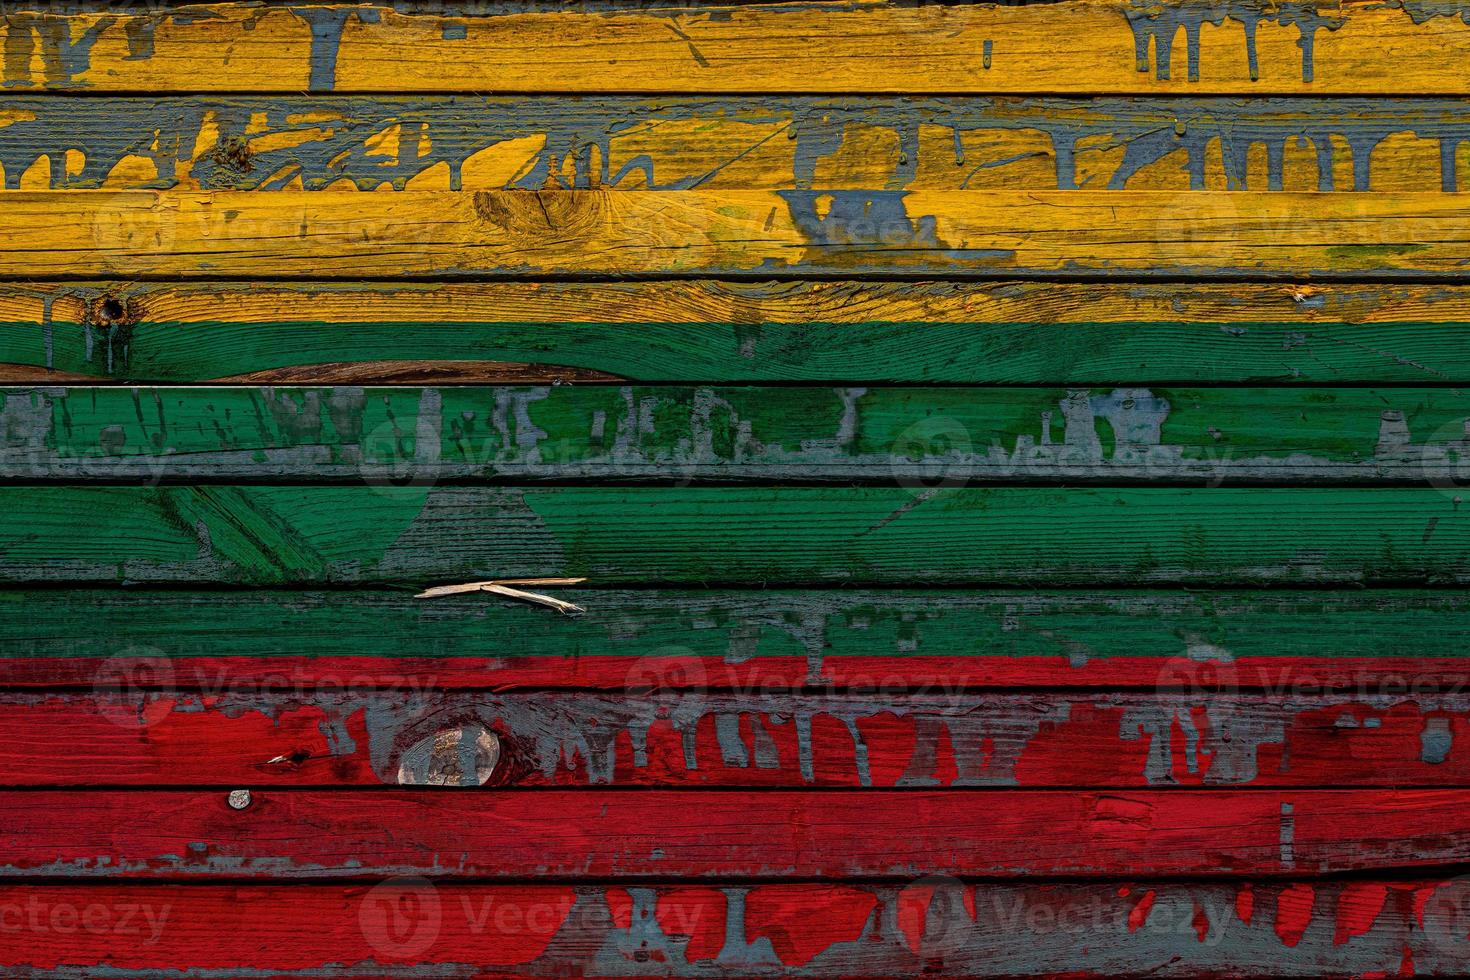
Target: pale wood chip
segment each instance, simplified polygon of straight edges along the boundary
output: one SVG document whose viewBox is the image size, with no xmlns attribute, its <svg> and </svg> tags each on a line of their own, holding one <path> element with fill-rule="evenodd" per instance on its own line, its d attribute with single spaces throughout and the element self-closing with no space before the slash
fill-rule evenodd
<svg viewBox="0 0 1470 980">
<path fill-rule="evenodd" d="M 502 585 L 485 585 L 481 590 L 546 606 L 565 614 L 584 611 L 582 607 L 575 604 L 544 595 L 512 588 Z"/>
<path fill-rule="evenodd" d="M 513 585 L 573 585 L 585 582 L 586 578 L 543 577 L 535 578 L 492 580 L 433 587 L 417 594 L 415 598 L 431 598 L 471 592 L 486 592 L 546 606 L 564 614 L 584 611 L 582 607 L 553 597 L 509 587 Z"/>
<path fill-rule="evenodd" d="M 478 582 L 433 587 L 417 594 L 415 598 L 433 598 L 447 595 L 481 591 L 481 586 L 492 583 Z"/>
<path fill-rule="evenodd" d="M 502 579 L 493 580 L 480 584 L 489 585 L 573 585 L 587 581 L 586 577 L 545 577 L 541 578 Z"/>
</svg>

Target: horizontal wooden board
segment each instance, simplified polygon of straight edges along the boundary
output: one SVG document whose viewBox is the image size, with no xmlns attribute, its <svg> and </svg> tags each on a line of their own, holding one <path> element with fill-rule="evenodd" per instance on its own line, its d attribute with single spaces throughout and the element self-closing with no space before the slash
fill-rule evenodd
<svg viewBox="0 0 1470 980">
<path fill-rule="evenodd" d="M 581 879 L 675 876 L 685 880 L 1031 875 L 1205 877 L 1443 870 L 1470 860 L 1470 831 L 1462 820 L 1470 790 L 1388 790 L 839 790 L 694 791 L 680 790 L 278 790 L 256 791 L 247 809 L 232 808 L 224 791 L 14 790 L 0 792 L 0 875 L 36 878 L 297 879 L 399 875 L 517 879 L 529 877 Z"/>
<path fill-rule="evenodd" d="M 405 878 L 374 884 L 269 885 L 6 885 L 0 893 L 8 924 L 0 960 L 8 978 L 38 980 L 94 974 L 100 961 L 117 980 L 150 980 L 166 970 L 211 977 L 265 972 L 278 977 L 439 977 L 454 980 L 532 976 L 621 977 L 633 975 L 740 978 L 774 972 L 820 978 L 932 976 L 977 978 L 1055 975 L 1082 977 L 1238 977 L 1461 976 L 1467 959 L 1463 912 L 1465 879 L 1190 882 L 1152 880 L 1106 883 L 966 883 L 942 876 L 894 885 L 843 884 L 472 885 Z"/>
<path fill-rule="evenodd" d="M 0 695 L 0 782 L 9 786 L 239 786 L 389 785 L 843 787 L 1084 786 L 1464 786 L 1470 778 L 1470 694 L 1236 694 L 1232 664 L 1174 664 L 1158 674 L 1161 689 L 1173 679 L 1185 688 L 1180 693 L 874 694 L 659 692 L 633 689 L 609 695 L 567 692 L 441 694 L 380 691 L 321 693 L 60 693 Z M 1206 692 L 1200 683 L 1210 669 L 1227 690 Z M 459 756 L 475 746 L 474 765 Z"/>
<path fill-rule="evenodd" d="M 1254 0 L 1202 7 L 1189 0 L 1144 7 L 1117 0 L 1011 5 L 819 2 L 796 4 L 584 4 L 572 7 L 467 4 L 401 12 L 388 2 L 358 6 L 226 4 L 48 14 L 21 9 L 7 14 L 3 83 L 9 88 L 151 91 L 732 92 L 972 92 L 1465 93 L 1462 61 L 1470 49 L 1459 2 L 1384 4 L 1360 1 L 1285 9 Z"/>
<path fill-rule="evenodd" d="M 1243 482 L 1429 482 L 1451 488 L 1470 478 L 1470 393 L 1447 389 L 1028 388 L 547 387 L 328 388 L 0 388 L 0 479 L 295 480 L 319 482 L 486 480 L 812 481 L 906 485 L 921 489 L 978 482 L 1164 481 Z"/>
<path fill-rule="evenodd" d="M 1470 239 L 1470 207 L 1461 196 L 1438 193 L 1342 193 L 1115 191 L 709 191 L 504 190 L 498 191 L 407 191 L 377 195 L 367 207 L 356 193 L 213 191 L 19 191 L 7 193 L 0 217 L 0 276 L 16 279 L 105 276 L 306 278 L 419 276 L 889 274 L 917 277 L 952 275 L 1312 276 L 1459 276 Z"/>
<path fill-rule="evenodd" d="M 232 379 L 287 383 L 510 382 L 620 378 L 648 382 L 1006 383 L 1067 385 L 1231 383 L 1470 383 L 1470 288 L 1462 286 L 1261 284 L 736 282 L 512 283 L 483 284 L 0 284 L 0 377 L 12 383 L 67 380 L 191 382 Z"/>
<path fill-rule="evenodd" d="M 1470 512 L 1456 488 L 1347 489 L 1189 488 L 1085 489 L 1044 488 L 434 487 L 385 483 L 364 486 L 0 487 L 0 583 L 211 583 L 274 586 L 388 582 L 425 585 L 510 577 L 585 576 L 595 585 L 1052 584 L 1094 587 L 1107 584 L 1470 583 Z"/>
<path fill-rule="evenodd" d="M 630 97 L 321 97 L 29 98 L 11 93 L 0 116 L 0 169 L 6 189 L 362 189 L 477 190 L 605 187 L 636 190 L 869 189 L 889 190 L 1056 189 L 1367 191 L 1453 191 L 1470 183 L 1470 155 L 1459 148 L 1470 136 L 1470 102 L 1444 99 L 1003 98 Z"/>
<path fill-rule="evenodd" d="M 1263 690 L 1276 695 L 1403 696 L 1442 689 L 1463 693 L 1470 678 L 1470 594 L 1459 590 L 1285 591 L 1238 593 L 1094 590 L 1085 592 L 803 591 L 760 590 L 656 591 L 553 590 L 585 609 L 575 618 L 484 594 L 423 600 L 394 591 L 266 591 L 237 593 L 127 590 L 0 590 L 0 684 L 15 686 L 157 689 L 220 695 L 326 690 L 575 687 L 619 691 L 713 689 L 757 693 L 806 684 L 876 694 L 901 690 L 938 695 L 982 685 Z"/>
</svg>

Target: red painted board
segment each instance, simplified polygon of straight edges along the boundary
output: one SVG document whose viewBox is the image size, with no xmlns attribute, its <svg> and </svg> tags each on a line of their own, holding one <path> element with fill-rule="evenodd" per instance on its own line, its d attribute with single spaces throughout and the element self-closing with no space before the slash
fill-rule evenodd
<svg viewBox="0 0 1470 980">
<path fill-rule="evenodd" d="M 880 886 L 852 881 L 838 884 L 451 885 L 403 878 L 353 885 L 24 885 L 0 887 L 0 969 L 10 978 L 104 976 L 132 980 L 180 976 L 400 977 L 607 976 L 744 977 L 781 973 L 823 978 L 938 976 L 1224 977 L 1458 975 L 1470 964 L 1468 880 L 1162 881 L 1091 883 L 961 882 L 940 877 Z"/>
<path fill-rule="evenodd" d="M 1366 695 L 1290 695 L 1198 692 L 1128 693 L 1065 690 L 1017 693 L 847 695 L 774 693 L 416 692 L 391 691 L 182 695 L 131 693 L 0 693 L 0 784 L 14 786 L 306 786 L 453 783 L 528 786 L 935 787 L 956 786 L 1470 786 L 1470 694 Z M 457 768 L 455 778 L 424 768 L 446 753 L 452 766 L 462 734 L 492 733 L 499 754 L 488 774 Z M 425 749 L 447 735 L 452 739 L 436 754 Z"/>
<path fill-rule="evenodd" d="M 1470 861 L 1470 790 L 1117 790 L 1113 791 L 957 790 L 760 791 L 419 789 L 415 790 L 274 790 L 257 792 L 248 810 L 231 810 L 223 791 L 0 791 L 0 874 L 34 876 L 307 878 L 409 874 L 487 878 L 613 878 L 645 876 L 783 878 L 919 877 L 929 875 L 1229 876 L 1433 869 Z"/>
</svg>

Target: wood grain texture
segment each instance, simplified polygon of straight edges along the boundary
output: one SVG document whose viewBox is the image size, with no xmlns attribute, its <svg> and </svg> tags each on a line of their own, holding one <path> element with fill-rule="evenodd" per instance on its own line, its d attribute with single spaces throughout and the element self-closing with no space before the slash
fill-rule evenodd
<svg viewBox="0 0 1470 980">
<path fill-rule="evenodd" d="M 1437 193 L 1303 194 L 1241 191 L 1210 195 L 1161 191 L 516 191 L 408 191 L 376 195 L 367 205 L 354 193 L 214 191 L 19 191 L 7 194 L 0 216 L 0 276 L 17 279 L 69 276 L 233 277 L 595 275 L 850 274 L 1032 276 L 1065 274 L 1243 276 L 1457 276 L 1470 238 L 1470 208 L 1460 196 Z"/>
<path fill-rule="evenodd" d="M 0 169 L 5 189 L 489 190 L 604 187 L 637 190 L 871 189 L 875 190 L 1056 189 L 1366 191 L 1452 191 L 1470 182 L 1470 155 L 1459 148 L 1470 136 L 1470 102 L 1443 99 L 1003 98 L 630 97 L 158 97 L 65 99 L 24 97 L 11 92 L 0 115 Z"/>
<path fill-rule="evenodd" d="M 432 284 L 374 283 L 0 284 L 0 377 L 12 383 L 88 379 L 187 383 L 224 379 L 282 383 L 497 382 L 573 380 L 593 372 L 644 382 L 991 383 L 1061 385 L 1240 383 L 1470 384 L 1470 290 L 1463 286 L 958 282 L 866 283 L 839 282 L 693 282 Z"/>
<path fill-rule="evenodd" d="M 83 976 L 100 960 L 121 980 L 146 980 L 169 968 L 210 976 L 260 970 L 275 976 L 413 977 L 628 976 L 635 971 L 661 976 L 735 978 L 773 971 L 817 978 L 929 975 L 978 978 L 1053 975 L 1084 977 L 1338 977 L 1383 975 L 1456 976 L 1464 969 L 1463 879 L 1188 882 L 1134 879 L 1119 883 L 961 883 L 951 877 L 892 884 L 840 884 L 480 885 L 401 879 L 378 884 L 232 885 L 200 884 L 6 885 L 0 894 L 10 924 L 0 958 L 8 976 L 30 980 Z"/>
<path fill-rule="evenodd" d="M 1470 455 L 1470 207 L 1457 192 L 1470 178 L 1470 5 L 1459 0 L 922 2 L 904 0 L 159 3 L 0 8 L 0 881 L 0 976 L 52 980 L 505 977 L 1461 976 L 1469 972 L 1470 538 L 1463 457 Z M 424 585 L 572 575 L 575 617 L 500 596 L 413 597 Z"/>
<path fill-rule="evenodd" d="M 586 609 L 574 618 L 484 595 L 422 601 L 394 591 L 267 591 L 238 593 L 129 590 L 0 590 L 0 681 L 9 686 L 174 691 L 214 695 L 391 689 L 406 693 L 462 688 L 579 687 L 612 691 L 723 690 L 753 694 L 805 685 L 877 696 L 898 690 L 939 695 L 976 686 L 1064 685 L 1069 687 L 1263 691 L 1278 695 L 1404 696 L 1466 689 L 1470 599 L 1463 590 L 1271 591 L 1236 593 L 1098 590 L 1082 592 L 826 591 L 741 590 L 681 591 L 555 590 Z"/>
<path fill-rule="evenodd" d="M 1470 580 L 1470 512 L 1455 489 L 1153 488 L 1110 490 L 1015 488 L 765 488 L 429 487 L 386 483 L 374 486 L 0 487 L 0 582 L 232 584 L 270 586 L 388 582 L 427 585 L 510 577 L 583 576 L 596 585 L 1055 584 L 1095 587 L 1100 581 L 1136 584 L 1462 583 Z"/>
<path fill-rule="evenodd" d="M 0 965 L 20 980 L 84 976 L 102 960 L 119 980 L 150 980 L 163 968 L 211 976 L 266 970 L 273 976 L 497 978 L 523 976 L 626 977 L 635 971 L 662 976 L 736 978 L 772 971 L 817 978 L 929 975 L 978 978 L 1053 975 L 1084 977 L 1338 977 L 1383 975 L 1458 976 L 1465 966 L 1464 879 L 1193 882 L 1134 879 L 1119 883 L 961 883 L 951 877 L 890 884 L 840 884 L 480 885 L 401 879 L 378 884 L 236 885 L 197 884 L 7 885 L 0 892 L 8 924 Z"/>
<path fill-rule="evenodd" d="M 674 483 L 702 480 L 898 483 L 921 489 L 977 482 L 1127 481 L 1432 483 L 1453 488 L 1470 477 L 1470 396 L 1451 389 L 1177 389 L 1126 387 L 1107 389 L 576 387 L 546 385 L 514 388 L 274 388 L 0 388 L 0 479 L 147 479 L 153 482 L 218 479 L 328 482 L 482 480 L 508 481 L 641 480 Z"/>
<path fill-rule="evenodd" d="M 668 3 L 550 9 L 499 5 L 398 12 L 395 5 L 202 5 L 185 9 L 59 13 L 15 12 L 7 15 L 4 84 L 11 88 L 85 89 L 103 91 L 670 92 L 1020 92 L 1434 94 L 1467 92 L 1461 62 L 1469 48 L 1458 2 L 1310 4 L 1287 10 L 1250 0 L 1206 7 L 1180 0 L 1151 6 L 1118 0 L 1018 5 L 905 5 L 898 2 L 704 5 Z"/>
<path fill-rule="evenodd" d="M 501 791 L 321 790 L 256 791 L 247 810 L 232 809 L 223 791 L 0 791 L 0 875 L 38 878 L 267 879 L 397 876 L 582 879 L 677 876 L 680 880 L 1051 875 L 1090 877 L 1230 877 L 1445 870 L 1470 859 L 1470 834 L 1462 819 L 1470 791 L 1454 789 L 1353 790 L 786 790 L 712 792 L 654 789 Z"/>
<path fill-rule="evenodd" d="M 658 692 L 632 689 L 605 695 L 561 691 L 520 694 L 371 691 L 315 693 L 226 691 L 196 695 L 161 692 L 0 694 L 0 782 L 7 786 L 124 787 L 423 785 L 495 786 L 835 787 L 1464 786 L 1470 776 L 1470 694 L 1242 694 L 1229 690 L 1233 666 L 1211 665 L 1226 690 L 1206 693 L 1196 677 L 1175 663 L 1159 674 L 1160 689 L 1173 679 L 1186 689 L 1178 693 L 903 694 L 892 690 L 865 694 Z M 458 748 L 483 738 L 493 734 L 500 754 L 488 773 L 461 762 Z"/>
</svg>

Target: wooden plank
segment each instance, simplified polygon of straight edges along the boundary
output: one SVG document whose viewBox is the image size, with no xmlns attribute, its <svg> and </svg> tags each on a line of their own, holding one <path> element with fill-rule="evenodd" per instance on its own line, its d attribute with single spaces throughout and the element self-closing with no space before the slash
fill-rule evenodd
<svg viewBox="0 0 1470 980">
<path fill-rule="evenodd" d="M 0 780 L 7 786 L 203 787 L 372 785 L 854 787 L 1429 786 L 1464 786 L 1470 776 L 1470 693 L 1242 694 L 1231 691 L 1233 666 L 1216 665 L 1223 692 L 1206 692 L 1177 664 L 1182 693 L 905 694 L 889 691 L 861 695 L 627 691 L 604 695 L 563 691 L 522 694 L 369 691 L 312 693 L 230 690 L 219 693 L 53 693 L 0 695 Z M 474 746 L 474 766 L 459 757 Z"/>
<path fill-rule="evenodd" d="M 1468 790 L 1119 790 L 1086 792 L 1030 790 L 781 790 L 710 792 L 659 789 L 433 793 L 401 789 L 258 790 L 244 811 L 229 806 L 225 791 L 9 790 L 0 794 L 0 875 L 34 878 L 287 879 L 413 875 L 440 877 L 583 879 L 676 876 L 683 880 L 1036 875 L 1186 877 L 1276 876 L 1445 869 L 1470 859 L 1470 832 L 1462 821 Z"/>
<path fill-rule="evenodd" d="M 996 488 L 432 487 L 385 483 L 374 486 L 0 487 L 0 583 L 209 583 L 274 586 L 387 582 L 424 585 L 513 577 L 584 576 L 599 586 L 627 585 L 1012 584 L 1096 586 L 1110 581 L 1130 584 L 1463 583 L 1470 581 L 1470 513 L 1455 487 L 1384 489 L 1155 488 L 1113 489 Z"/>
<path fill-rule="evenodd" d="M 1470 470 L 1470 395 L 1449 389 L 1174 389 L 1127 387 L 1106 389 L 557 387 L 549 386 L 486 388 L 0 388 L 0 478 L 35 480 L 90 478 L 162 481 L 287 479 L 317 482 L 484 480 L 508 481 L 693 480 L 792 481 L 954 486 L 972 482 L 1144 481 L 1265 482 L 1426 482 L 1452 487 Z"/>
<path fill-rule="evenodd" d="M 404 592 L 206 592 L 125 590 L 0 590 L 0 682 L 8 686 L 158 689 L 216 695 L 331 690 L 572 687 L 617 691 L 710 689 L 760 693 L 804 685 L 869 693 L 906 690 L 938 694 L 983 685 L 1267 690 L 1274 694 L 1402 695 L 1465 690 L 1470 633 L 1470 595 L 1462 591 L 1280 591 L 1237 593 L 1096 590 L 1082 592 L 808 591 L 655 591 L 555 590 L 586 610 L 574 618 L 481 594 L 423 602 Z"/>
<path fill-rule="evenodd" d="M 92 973 L 99 962 L 118 980 L 148 980 L 167 970 L 206 976 L 268 971 L 271 976 L 413 977 L 474 978 L 517 976 L 623 977 L 640 968 L 660 976 L 738 978 L 770 971 L 821 978 L 925 975 L 980 978 L 1047 975 L 1137 977 L 1325 977 L 1462 974 L 1466 960 L 1462 907 L 1465 879 L 1188 882 L 1153 880 L 1100 883 L 961 882 L 941 877 L 891 885 L 843 884 L 472 885 L 397 878 L 381 884 L 248 885 L 6 885 L 0 894 L 10 924 L 0 961 L 8 976 L 28 980 Z"/>
<path fill-rule="evenodd" d="M 1234 193 L 1211 195 L 1157 191 L 517 191 L 409 191 L 376 195 L 367 208 L 355 193 L 214 191 L 12 192 L 0 214 L 0 276 L 21 279 L 67 276 L 241 277 L 388 276 L 851 274 L 1033 276 L 1064 274 L 1242 276 L 1459 276 L 1470 239 L 1470 208 L 1460 196 L 1436 193 Z"/>
<path fill-rule="evenodd" d="M 603 187 L 642 190 L 868 189 L 913 190 L 1110 188 L 1135 190 L 1452 191 L 1470 183 L 1470 155 L 1458 149 L 1470 136 L 1470 102 L 1444 99 L 1000 98 L 629 97 L 603 96 L 549 98 L 248 96 L 55 99 L 9 95 L 0 116 L 0 169 L 6 189 L 355 189 L 481 190 Z"/>
<path fill-rule="evenodd" d="M 637 381 L 1114 385 L 1126 383 L 1470 384 L 1470 289 L 1464 286 L 1259 284 L 731 282 L 511 283 L 482 284 L 0 284 L 0 377 L 12 383 L 85 379 L 187 382 L 227 379 L 281 383 L 546 382 L 610 375 Z"/>
<path fill-rule="evenodd" d="M 1461 3 L 1386 5 L 1361 1 L 1283 9 L 1252 0 L 1205 7 L 1181 0 L 1144 8 L 1118 0 L 1064 0 L 1058 3 L 1014 5 L 905 5 L 897 2 L 709 5 L 666 3 L 534 8 L 495 4 L 400 12 L 387 3 L 354 6 L 223 4 L 157 9 L 55 13 L 19 11 L 8 14 L 3 83 L 8 87 L 112 91 L 204 91 L 647 92 L 1106 92 L 1442 94 L 1468 92 L 1461 65 L 1470 43 L 1460 19 Z"/>
</svg>

